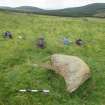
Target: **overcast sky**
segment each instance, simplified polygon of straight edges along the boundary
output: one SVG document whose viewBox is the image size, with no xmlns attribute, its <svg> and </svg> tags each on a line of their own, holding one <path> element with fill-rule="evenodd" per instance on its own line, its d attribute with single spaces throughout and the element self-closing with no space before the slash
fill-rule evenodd
<svg viewBox="0 0 105 105">
<path fill-rule="evenodd" d="M 25 6 L 33 6 L 45 9 L 58 9 L 72 7 L 76 7 L 86 5 L 92 3 L 105 3 L 105 0 L 0 0 L 0 6 L 8 6 L 12 7 Z"/>
</svg>

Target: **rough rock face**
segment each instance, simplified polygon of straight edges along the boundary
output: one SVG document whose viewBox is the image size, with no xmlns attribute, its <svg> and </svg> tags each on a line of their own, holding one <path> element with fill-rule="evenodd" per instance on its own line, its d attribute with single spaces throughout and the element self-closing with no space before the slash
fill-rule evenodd
<svg viewBox="0 0 105 105">
<path fill-rule="evenodd" d="M 67 87 L 67 89 L 69 92 L 73 92 L 78 88 L 88 79 L 89 79 L 90 75 L 90 70 L 86 63 L 79 58 L 74 56 L 63 55 L 59 54 L 55 54 L 51 56 L 51 59 L 52 65 L 54 68 L 54 69 L 56 72 L 57 73 L 64 77 Z"/>
</svg>

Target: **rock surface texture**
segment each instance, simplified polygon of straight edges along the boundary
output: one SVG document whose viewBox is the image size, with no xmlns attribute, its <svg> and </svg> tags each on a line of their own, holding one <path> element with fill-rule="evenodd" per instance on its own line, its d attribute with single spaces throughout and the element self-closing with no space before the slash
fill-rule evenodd
<svg viewBox="0 0 105 105">
<path fill-rule="evenodd" d="M 84 61 L 79 58 L 75 56 L 71 56 L 59 54 L 55 54 L 51 56 L 51 59 L 52 67 L 54 67 L 54 71 L 64 77 L 67 87 L 67 90 L 71 93 L 73 92 L 81 86 L 86 80 L 90 78 L 90 70 L 88 66 Z"/>
</svg>

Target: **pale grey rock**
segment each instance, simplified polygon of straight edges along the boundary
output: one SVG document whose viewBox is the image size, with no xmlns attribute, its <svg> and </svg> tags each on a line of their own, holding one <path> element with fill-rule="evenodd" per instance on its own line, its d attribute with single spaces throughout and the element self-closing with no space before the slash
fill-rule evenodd
<svg viewBox="0 0 105 105">
<path fill-rule="evenodd" d="M 88 66 L 84 61 L 79 58 L 75 56 L 71 56 L 59 54 L 55 54 L 51 56 L 51 61 L 52 69 L 57 73 L 64 77 L 67 87 L 67 90 L 71 93 L 78 89 L 86 80 L 90 78 L 91 75 L 90 70 Z"/>
</svg>

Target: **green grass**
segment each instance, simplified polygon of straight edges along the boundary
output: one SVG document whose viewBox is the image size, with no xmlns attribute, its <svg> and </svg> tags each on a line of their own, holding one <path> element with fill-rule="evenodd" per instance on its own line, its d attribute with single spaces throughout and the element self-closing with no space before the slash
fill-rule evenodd
<svg viewBox="0 0 105 105">
<path fill-rule="evenodd" d="M 84 18 L 66 18 L 46 16 L 27 14 L 12 13 L 0 12 L 0 105 L 105 105 L 105 19 L 88 18 L 88 21 L 85 21 Z M 49 62 L 50 56 L 55 53 L 58 53 L 77 56 L 84 60 L 88 64 L 90 68 L 92 73 L 92 78 L 83 85 L 75 92 L 71 94 L 66 91 L 66 87 L 64 79 L 60 76 L 52 71 L 46 70 L 43 68 L 34 68 L 29 64 L 40 63 L 45 63 Z M 59 40 L 64 36 L 68 37 L 75 42 L 76 39 L 81 38 L 88 43 L 83 47 L 79 47 L 74 43 L 68 46 L 63 46 Z M 22 88 L 43 89 L 50 89 L 51 92 L 47 95 L 40 93 L 33 94 L 27 93 L 23 94 L 15 91 Z M 47 49 L 37 49 L 35 45 L 37 37 L 41 35 L 41 34 L 45 34 L 47 45 Z M 4 32 L 8 30 L 13 33 L 13 40 L 7 40 L 3 39 L 2 34 Z M 23 39 L 18 39 L 18 35 L 25 36 L 25 40 Z"/>
</svg>

